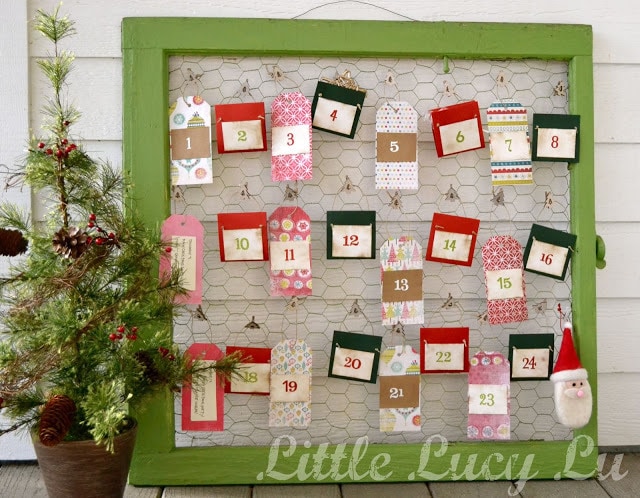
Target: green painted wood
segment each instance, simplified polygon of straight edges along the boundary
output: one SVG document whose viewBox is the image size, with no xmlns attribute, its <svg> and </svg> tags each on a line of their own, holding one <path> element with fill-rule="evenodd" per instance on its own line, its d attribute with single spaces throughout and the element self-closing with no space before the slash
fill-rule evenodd
<svg viewBox="0 0 640 498">
<path fill-rule="evenodd" d="M 595 475 L 597 455 L 595 292 L 595 258 L 592 39 L 591 26 L 576 25 L 416 22 L 174 18 L 126 18 L 122 26 L 124 167 L 133 177 L 135 204 L 149 226 L 157 226 L 169 214 L 168 99 L 167 59 L 172 54 L 313 55 L 408 58 L 415 57 L 444 57 L 476 59 L 527 58 L 570 60 L 570 112 L 581 115 L 580 163 L 571 165 L 571 230 L 579 236 L 572 266 L 574 332 L 584 366 L 590 371 L 594 393 L 594 412 L 589 426 L 576 433 L 574 441 L 477 442 L 423 445 L 339 445 L 299 448 L 239 447 L 174 448 L 173 397 L 163 392 L 134 411 L 141 424 L 129 482 L 142 485 L 365 482 L 545 479 Z M 337 461 L 335 472 L 331 470 L 330 461 Z M 314 472 L 313 465 L 319 460 L 322 464 Z"/>
</svg>

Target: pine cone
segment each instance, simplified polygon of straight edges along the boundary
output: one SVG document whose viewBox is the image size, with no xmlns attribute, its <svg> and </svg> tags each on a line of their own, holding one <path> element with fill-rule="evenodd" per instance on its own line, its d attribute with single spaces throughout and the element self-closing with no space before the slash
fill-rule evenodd
<svg viewBox="0 0 640 498">
<path fill-rule="evenodd" d="M 39 438 L 42 444 L 46 446 L 55 446 L 63 440 L 71 427 L 76 411 L 76 406 L 73 400 L 65 395 L 54 395 L 46 403 L 41 416 L 39 430 Z"/>
<path fill-rule="evenodd" d="M 144 378 L 151 384 L 157 384 L 162 383 L 162 376 L 155 365 L 153 358 L 149 352 L 144 350 L 140 350 L 134 353 L 134 357 L 139 363 L 142 367 Z"/>
<path fill-rule="evenodd" d="M 80 257 L 89 246 L 87 242 L 88 235 L 77 227 L 71 227 L 68 231 L 64 228 L 62 228 L 57 232 L 56 232 L 52 241 L 55 252 L 67 258 L 71 258 L 76 259 Z"/>
<path fill-rule="evenodd" d="M 16 230 L 0 228 L 0 255 L 5 256 L 14 256 L 26 252 L 28 245 L 28 241 L 25 239 L 20 231 Z"/>
</svg>

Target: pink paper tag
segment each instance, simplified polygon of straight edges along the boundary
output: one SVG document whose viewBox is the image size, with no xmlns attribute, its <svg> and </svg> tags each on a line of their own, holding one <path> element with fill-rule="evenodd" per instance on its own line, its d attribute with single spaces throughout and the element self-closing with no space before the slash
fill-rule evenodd
<svg viewBox="0 0 640 498">
<path fill-rule="evenodd" d="M 311 225 L 309 216 L 299 207 L 294 206 L 290 207 L 278 207 L 268 219 L 271 266 L 271 296 L 310 296 L 312 292 L 311 257 Z"/>
<path fill-rule="evenodd" d="M 468 399 L 469 407 L 468 426 L 467 431 L 469 439 L 484 439 L 488 440 L 503 439 L 510 439 L 510 370 L 509 363 L 500 352 L 480 352 L 475 354 L 470 362 Z"/>
<path fill-rule="evenodd" d="M 162 226 L 162 239 L 167 243 L 171 243 L 171 251 L 165 254 L 160 261 L 160 276 L 171 276 L 172 269 L 177 266 L 182 272 L 182 284 L 189 293 L 177 297 L 176 302 L 182 304 L 202 304 L 202 286 L 204 239 L 204 229 L 202 225 L 195 217 L 188 215 L 180 215 L 174 214 L 165 220 Z"/>
<path fill-rule="evenodd" d="M 274 100 L 271 108 L 272 130 L 272 181 L 307 180 L 312 179 L 312 127 L 311 102 L 300 92 L 279 94 Z"/>
<path fill-rule="evenodd" d="M 183 386 L 182 401 L 182 430 L 201 431 L 222 431 L 224 427 L 224 390 L 214 369 L 207 371 L 196 383 Z M 188 348 L 187 352 L 192 358 L 201 360 L 205 364 L 212 363 L 223 358 L 223 353 L 215 344 L 195 343 Z"/>
</svg>

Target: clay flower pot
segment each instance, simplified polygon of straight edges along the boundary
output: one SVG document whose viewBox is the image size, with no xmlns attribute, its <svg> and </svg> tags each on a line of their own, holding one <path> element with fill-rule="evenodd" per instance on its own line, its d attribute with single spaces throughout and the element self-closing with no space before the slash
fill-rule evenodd
<svg viewBox="0 0 640 498">
<path fill-rule="evenodd" d="M 133 427 L 115 438 L 115 453 L 109 453 L 104 446 L 96 444 L 93 440 L 64 442 L 52 447 L 48 447 L 41 444 L 36 435 L 33 439 L 35 451 L 46 488 L 50 498 L 67 498 L 71 497 L 94 498 L 121 498 L 125 490 L 137 432 L 137 425 L 134 423 Z"/>
</svg>

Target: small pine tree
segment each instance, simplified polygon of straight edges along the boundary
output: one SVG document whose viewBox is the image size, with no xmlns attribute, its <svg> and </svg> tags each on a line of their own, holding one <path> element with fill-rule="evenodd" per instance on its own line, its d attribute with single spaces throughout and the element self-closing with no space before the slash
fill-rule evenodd
<svg viewBox="0 0 640 498">
<path fill-rule="evenodd" d="M 46 199 L 52 208 L 43 224 L 33 223 L 12 204 L 0 204 L 0 228 L 19 231 L 28 243 L 28 253 L 13 264 L 9 277 L 0 281 L 0 304 L 7 311 L 0 316 L 0 330 L 6 339 L 0 343 L 0 407 L 15 423 L 0 434 L 25 426 L 34 429 L 47 441 L 94 439 L 112 451 L 113 438 L 128 425 L 127 404 L 162 388 L 173 389 L 208 367 L 227 377 L 236 372 L 240 358 L 230 355 L 210 368 L 180 351 L 171 341 L 171 322 L 175 312 L 175 297 L 184 292 L 177 272 L 165 280 L 158 277 L 158 262 L 171 248 L 161 241 L 159 233 L 144 226 L 131 208 L 123 209 L 124 197 L 131 194 L 126 178 L 110 165 L 92 159 L 74 139 L 70 130 L 80 117 L 78 110 L 67 102 L 63 94 L 74 59 L 73 53 L 60 49 L 59 42 L 75 32 L 73 22 L 56 8 L 51 14 L 38 10 L 34 28 L 52 43 L 54 51 L 49 57 L 38 61 L 38 65 L 50 83 L 52 96 L 44 107 L 44 136 L 31 138 L 21 175 L 23 182 Z"/>
</svg>

